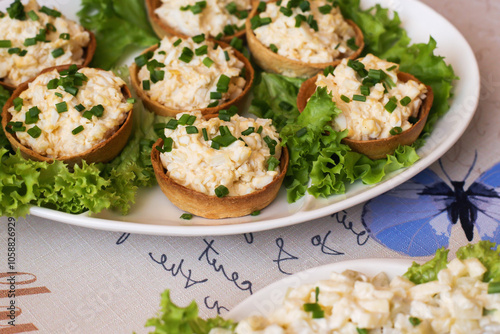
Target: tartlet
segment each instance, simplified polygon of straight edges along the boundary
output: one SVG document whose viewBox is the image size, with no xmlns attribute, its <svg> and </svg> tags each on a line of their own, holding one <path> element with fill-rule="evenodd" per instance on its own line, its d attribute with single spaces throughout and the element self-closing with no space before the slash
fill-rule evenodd
<svg viewBox="0 0 500 334">
<path fill-rule="evenodd" d="M 193 36 L 188 36 L 178 31 L 164 22 L 154 11 L 162 5 L 162 0 L 145 0 L 146 5 L 149 18 L 154 31 L 161 38 L 168 36 L 176 36 L 182 38 L 187 38 Z M 223 36 L 221 40 L 226 42 L 230 42 L 234 37 L 240 38 L 245 36 L 245 29 L 243 29 L 232 35 Z M 210 38 L 214 38 L 216 36 L 210 36 Z"/>
<path fill-rule="evenodd" d="M 171 178 L 167 176 L 166 170 L 162 164 L 160 158 L 160 152 L 156 149 L 163 146 L 163 139 L 159 139 L 153 146 L 151 157 L 152 163 L 158 184 L 163 192 L 172 203 L 180 209 L 198 216 L 211 219 L 217 219 L 243 216 L 264 208 L 268 206 L 276 197 L 286 174 L 288 167 L 288 151 L 286 147 L 282 147 L 282 152 L 280 160 L 280 173 L 274 179 L 274 180 L 263 188 L 246 195 L 238 196 L 227 196 L 223 197 L 211 196 L 205 194 L 191 189 L 179 184 Z"/>
<path fill-rule="evenodd" d="M 418 138 L 424 127 L 433 103 L 434 95 L 431 87 L 426 85 L 427 90 L 426 97 L 421 106 L 418 115 L 418 121 L 412 125 L 412 127 L 405 131 L 387 138 L 371 140 L 355 140 L 347 138 L 342 139 L 343 143 L 348 145 L 354 151 L 363 154 L 374 160 L 384 158 L 389 154 L 393 154 L 399 146 L 410 145 Z M 308 100 L 312 96 L 316 90 L 316 81 L 317 75 L 305 81 L 304 81 L 300 88 L 297 98 L 297 107 L 301 113 L 304 109 Z M 403 72 L 398 72 L 398 79 L 404 82 L 411 80 L 421 82 L 411 74 Z"/>
<path fill-rule="evenodd" d="M 191 111 L 192 110 L 182 110 L 169 107 L 151 99 L 145 92 L 139 79 L 138 74 L 141 68 L 134 62 L 130 67 L 130 76 L 132 85 L 137 94 L 141 99 L 146 107 L 157 114 L 163 116 L 170 116 L 174 117 L 179 113 Z M 249 92 L 252 86 L 254 78 L 254 70 L 249 60 L 241 53 L 232 47 L 234 54 L 240 61 L 244 63 L 245 75 L 245 79 L 246 81 L 244 89 L 240 95 L 234 99 L 225 102 L 215 107 L 205 108 L 196 108 L 196 110 L 200 110 L 205 117 L 206 118 L 216 117 L 221 109 L 227 109 L 241 101 Z M 145 54 L 149 52 L 154 52 L 158 47 L 158 45 L 154 45 L 142 52 L 141 54 Z M 227 44 L 219 41 L 213 41 L 223 48 L 231 47 Z"/>
<path fill-rule="evenodd" d="M 126 144 L 131 133 L 133 121 L 133 110 L 129 111 L 127 116 L 117 131 L 116 131 L 104 141 L 79 154 L 65 156 L 55 159 L 43 155 L 22 144 L 15 135 L 6 130 L 7 127 L 12 118 L 11 114 L 8 110 L 13 106 L 14 100 L 24 91 L 28 88 L 30 83 L 36 79 L 36 77 L 23 83 L 16 88 L 4 106 L 2 113 L 2 126 L 6 136 L 14 150 L 19 150 L 24 158 L 39 161 L 53 162 L 55 160 L 59 160 L 71 166 L 76 164 L 81 165 L 83 160 L 88 163 L 108 162 L 117 156 Z M 59 72 L 69 69 L 71 65 L 63 65 L 43 70 L 39 75 L 56 70 Z M 123 95 L 123 99 L 126 100 L 132 97 L 130 90 L 126 85 L 122 85 L 121 90 Z M 84 67 L 78 66 L 78 70 Z"/>
<path fill-rule="evenodd" d="M 258 13 L 258 6 L 254 6 L 246 22 L 246 35 L 248 46 L 253 58 L 257 64 L 266 71 L 293 77 L 310 78 L 326 67 L 338 65 L 342 59 L 346 58 L 351 59 L 355 59 L 359 57 L 364 47 L 364 37 L 361 30 L 352 20 L 346 19 L 345 21 L 354 29 L 355 35 L 355 43 L 358 48 L 354 53 L 347 57 L 341 57 L 331 62 L 321 63 L 310 63 L 288 58 L 278 54 L 265 45 L 258 39 L 253 31 L 251 24 L 251 19 Z M 270 3 L 278 1 L 276 0 L 267 2 Z"/>
</svg>

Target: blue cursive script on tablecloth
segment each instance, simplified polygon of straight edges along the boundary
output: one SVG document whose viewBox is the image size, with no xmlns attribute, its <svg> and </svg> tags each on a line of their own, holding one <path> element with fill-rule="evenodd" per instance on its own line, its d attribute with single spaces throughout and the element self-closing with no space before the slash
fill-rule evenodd
<svg viewBox="0 0 500 334">
<path fill-rule="evenodd" d="M 155 259 L 152 253 L 149 253 L 150 258 L 156 263 L 161 265 L 166 271 L 171 273 L 172 276 L 175 277 L 180 273 L 186 280 L 184 288 L 188 288 L 198 284 L 204 283 L 209 280 L 206 278 L 198 280 L 192 278 L 192 270 L 188 269 L 186 273 L 183 268 L 184 260 L 182 258 L 178 265 L 175 264 L 167 265 L 167 259 L 168 261 L 167 255 L 163 254 L 161 255 L 159 260 Z"/>
<path fill-rule="evenodd" d="M 289 275 L 291 275 L 291 273 L 286 272 L 282 269 L 281 264 L 281 262 L 291 260 L 296 260 L 299 258 L 295 256 L 284 250 L 284 242 L 282 238 L 280 237 L 281 238 L 277 238 L 275 242 L 279 249 L 278 258 L 278 259 L 272 261 L 277 263 L 279 271 L 284 274 Z"/>
<path fill-rule="evenodd" d="M 123 243 L 127 240 L 130 235 L 130 233 L 123 233 L 116 242 L 116 245 L 119 245 Z"/>
<path fill-rule="evenodd" d="M 252 244 L 254 240 L 254 238 L 253 233 L 245 233 L 244 236 L 245 240 L 248 244 Z"/>
<path fill-rule="evenodd" d="M 229 276 L 226 272 L 226 270 L 222 264 L 217 264 L 217 259 L 214 258 L 214 255 L 219 255 L 219 253 L 213 246 L 215 240 L 208 241 L 205 239 L 202 240 L 206 243 L 206 247 L 197 260 L 201 261 L 203 259 L 217 272 L 221 272 L 228 281 L 233 282 L 235 286 L 239 289 L 243 291 L 249 291 L 250 294 L 253 294 L 252 289 L 252 283 L 247 280 L 241 281 L 243 282 L 238 282 L 239 278 L 239 272 L 234 272 Z"/>
<path fill-rule="evenodd" d="M 218 315 L 222 314 L 221 313 L 221 310 L 225 310 L 226 312 L 230 311 L 225 307 L 223 306 L 219 306 L 219 302 L 217 300 L 212 303 L 214 304 L 210 305 L 208 304 L 208 300 L 210 297 L 211 296 L 206 296 L 204 299 L 204 303 L 208 310 L 209 309 L 216 309 Z"/>
<path fill-rule="evenodd" d="M 344 210 L 341 211 L 333 214 L 330 216 L 336 220 L 336 223 L 343 225 L 343 227 L 347 230 L 351 232 L 356 236 L 357 240 L 357 245 L 362 246 L 366 244 L 370 237 L 367 231 L 363 230 L 359 232 L 355 231 L 352 221 L 347 221 L 347 212 Z"/>
<path fill-rule="evenodd" d="M 328 238 L 332 231 L 330 229 L 322 239 L 321 235 L 316 235 L 311 238 L 311 242 L 313 246 L 320 246 L 321 252 L 327 255 L 344 255 L 344 253 L 337 251 L 334 249 L 326 245 Z"/>
</svg>

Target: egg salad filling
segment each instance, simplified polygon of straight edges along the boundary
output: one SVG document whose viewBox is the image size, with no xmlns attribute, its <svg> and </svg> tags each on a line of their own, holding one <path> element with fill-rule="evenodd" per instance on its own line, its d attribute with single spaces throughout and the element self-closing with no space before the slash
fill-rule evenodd
<svg viewBox="0 0 500 334">
<path fill-rule="evenodd" d="M 44 156 L 54 159 L 80 154 L 111 137 L 125 120 L 133 105 L 131 100 L 126 101 L 121 89 L 126 83 L 111 72 L 90 68 L 77 69 L 75 64 L 68 69 L 60 73 L 55 70 L 38 76 L 14 101 L 14 105 L 8 111 L 13 116 L 5 130 L 15 134 L 21 144 Z"/>
<path fill-rule="evenodd" d="M 200 112 L 195 112 L 178 114 L 176 119 L 172 119 L 166 124 L 164 146 L 160 150 L 160 157 L 163 165 L 167 171 L 167 175 L 181 185 L 207 195 L 224 196 L 239 196 L 249 194 L 268 185 L 280 172 L 279 161 L 281 154 L 281 147 L 279 143 L 279 135 L 274 128 L 270 119 L 252 119 L 239 116 L 235 107 L 231 107 L 228 111 L 222 110 L 218 118 L 204 119 Z"/>
<path fill-rule="evenodd" d="M 207 0 L 203 1 L 193 0 L 162 0 L 162 5 L 154 11 L 166 25 L 187 36 L 194 36 L 202 33 L 220 38 L 224 35 L 228 36 L 233 35 L 239 31 L 244 30 L 245 26 L 245 20 L 251 7 L 252 0 Z"/>
<path fill-rule="evenodd" d="M 308 63 L 327 63 L 339 58 L 348 56 L 358 49 L 355 43 L 355 31 L 344 19 L 338 7 L 332 6 L 331 2 L 326 0 L 297 1 L 291 0 L 280 1 L 263 4 L 258 8 L 266 9 L 251 19 L 251 25 L 257 39 L 274 52 L 286 58 Z"/>
<path fill-rule="evenodd" d="M 142 66 L 138 74 L 138 78 L 142 83 L 142 88 L 151 99 L 173 109 L 184 110 L 200 109 L 217 106 L 225 101 L 231 100 L 239 96 L 245 87 L 244 70 L 244 63 L 237 58 L 231 47 L 223 48 L 211 41 L 205 39 L 205 35 L 201 34 L 187 39 L 171 38 L 165 37 L 156 50 L 137 57 L 135 61 L 138 66 Z"/>
<path fill-rule="evenodd" d="M 400 133 L 410 128 L 415 121 L 423 101 L 426 97 L 427 89 L 425 85 L 412 80 L 405 82 L 398 79 L 399 65 L 382 60 L 368 53 L 367 56 L 358 60 L 350 60 L 344 59 L 332 72 L 325 75 L 319 74 L 315 85 L 326 88 L 333 96 L 333 100 L 343 112 L 333 120 L 333 129 L 339 131 L 348 130 L 348 138 L 355 140 L 370 140 L 386 138 Z"/>
<path fill-rule="evenodd" d="M 448 333 L 459 334 L 500 333 L 500 294 L 489 291 L 489 284 L 482 281 L 482 276 L 487 270 L 477 258 L 451 260 L 447 267 L 439 272 L 436 281 L 416 285 L 404 277 L 398 276 L 391 280 L 383 273 L 371 278 L 354 271 L 346 271 L 341 274 L 332 273 L 330 279 L 313 284 L 307 284 L 290 290 L 284 300 L 282 305 L 266 317 L 254 316 L 241 321 L 234 331 L 239 334 L 269 334 L 322 333 L 341 334 L 406 333 L 421 334 Z M 223 330 L 212 330 L 211 334 L 228 332 Z"/>
<path fill-rule="evenodd" d="M 40 8 L 36 2 L 32 0 L 24 7 L 20 1 L 16 0 L 7 9 L 7 13 L 0 13 L 0 79 L 9 84 L 17 85 L 34 77 L 43 69 L 64 64 L 82 64 L 84 60 L 84 48 L 89 45 L 90 38 L 89 33 L 76 23 L 67 19 L 58 11 L 44 6 Z"/>
</svg>

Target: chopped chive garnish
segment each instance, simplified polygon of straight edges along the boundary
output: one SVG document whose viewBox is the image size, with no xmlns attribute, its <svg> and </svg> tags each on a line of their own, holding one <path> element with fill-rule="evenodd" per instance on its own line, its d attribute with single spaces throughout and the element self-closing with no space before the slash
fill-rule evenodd
<svg viewBox="0 0 500 334">
<path fill-rule="evenodd" d="M 412 325 L 412 326 L 416 327 L 417 326 L 421 323 L 421 320 L 419 318 L 413 317 L 409 317 L 409 321 Z"/>
<path fill-rule="evenodd" d="M 236 34 L 235 33 L 235 31 L 232 25 L 228 24 L 229 25 L 226 25 L 223 29 L 224 34 L 228 36 Z"/>
<path fill-rule="evenodd" d="M 182 51 L 181 55 L 178 59 L 186 63 L 189 63 L 192 59 L 194 55 L 193 51 L 187 47 L 184 47 Z"/>
<path fill-rule="evenodd" d="M 6 125 L 11 126 L 11 128 L 7 128 L 5 129 L 10 129 L 14 132 L 22 132 L 26 131 L 26 127 L 25 126 L 24 127 L 22 122 L 10 122 Z M 11 132 L 8 130 L 7 130 L 7 131 Z"/>
<path fill-rule="evenodd" d="M 241 51 L 243 48 L 243 40 L 240 39 L 236 37 L 235 37 L 230 41 L 230 45 L 239 51 Z M 225 59 L 228 60 L 230 59 Z"/>
<path fill-rule="evenodd" d="M 300 14 L 299 14 L 295 16 L 295 27 L 300 27 L 302 23 L 302 22 L 307 21 L 307 19 L 304 15 Z"/>
<path fill-rule="evenodd" d="M 49 23 L 47 23 L 46 26 L 47 31 L 49 31 L 56 32 L 57 30 L 53 24 Z"/>
<path fill-rule="evenodd" d="M 229 146 L 237 140 L 236 136 L 235 138 L 227 129 L 227 131 L 223 136 L 222 134 L 213 138 L 212 141 L 217 143 L 221 146 L 223 147 L 227 147 Z"/>
<path fill-rule="evenodd" d="M 70 86 L 67 85 L 63 86 L 63 89 L 70 94 L 74 96 L 76 96 L 79 90 L 79 89 L 73 86 Z"/>
<path fill-rule="evenodd" d="M 174 42 L 173 45 L 175 47 L 181 44 L 182 40 L 182 39 L 179 38 L 179 39 Z"/>
<path fill-rule="evenodd" d="M 229 190 L 223 185 L 219 185 L 218 187 L 214 189 L 214 191 L 217 197 L 221 198 L 227 196 L 229 194 Z"/>
<path fill-rule="evenodd" d="M 267 162 L 268 164 L 268 171 L 274 171 L 279 164 L 280 163 L 278 159 L 276 159 L 273 155 L 272 158 L 271 156 Z"/>
<path fill-rule="evenodd" d="M 166 52 L 164 51 L 159 51 L 158 54 L 162 55 L 166 55 Z"/>
<path fill-rule="evenodd" d="M 127 101 L 127 103 L 134 104 L 136 101 L 136 99 L 134 98 L 128 98 Z"/>
<path fill-rule="evenodd" d="M 343 95 L 340 96 L 340 97 L 342 101 L 346 102 L 344 103 L 349 103 L 351 101 L 347 96 Z"/>
<path fill-rule="evenodd" d="M 150 90 L 150 82 L 149 80 L 145 80 L 142 82 L 143 90 Z"/>
<path fill-rule="evenodd" d="M 331 11 L 333 7 L 330 5 L 326 5 L 322 6 L 318 8 L 320 12 L 320 13 L 325 14 L 329 14 Z"/>
<path fill-rule="evenodd" d="M 366 96 L 362 95 L 359 95 L 355 94 L 354 96 L 353 94 L 353 99 L 352 99 L 353 101 L 366 102 Z"/>
<path fill-rule="evenodd" d="M 18 47 L 14 48 L 9 48 L 8 51 L 9 54 L 19 54 L 21 52 L 20 48 L 16 48 Z"/>
<path fill-rule="evenodd" d="M 254 127 L 248 127 L 245 131 L 241 132 L 242 135 L 247 136 L 253 133 L 254 133 L 255 129 Z"/>
<path fill-rule="evenodd" d="M 36 21 L 40 18 L 39 17 L 34 10 L 30 10 L 32 11 L 27 12 L 27 14 L 30 18 L 32 21 Z"/>
<path fill-rule="evenodd" d="M 22 50 L 19 54 L 20 57 L 24 57 L 28 52 L 27 50 Z"/>
<path fill-rule="evenodd" d="M 190 115 L 186 123 L 188 125 L 193 125 L 196 120 L 196 116 L 192 115 Z"/>
<path fill-rule="evenodd" d="M 402 128 L 400 127 L 395 127 L 391 129 L 390 132 L 391 135 L 397 135 L 403 132 Z"/>
<path fill-rule="evenodd" d="M 256 210 L 252 212 L 251 215 L 252 216 L 256 216 L 260 215 L 261 211 L 260 210 Z"/>
<path fill-rule="evenodd" d="M 225 59 L 227 61 L 231 60 L 230 59 L 230 57 L 227 51 L 224 51 Z"/>
<path fill-rule="evenodd" d="M 372 79 L 377 81 L 381 81 L 384 77 L 385 76 L 385 72 L 381 70 L 370 69 L 368 73 L 368 77 Z"/>
<path fill-rule="evenodd" d="M 488 294 L 495 294 L 500 293 L 500 282 L 492 282 L 488 283 Z"/>
<path fill-rule="evenodd" d="M 335 47 L 334 49 L 336 50 L 340 47 L 341 43 L 338 43 Z"/>
<path fill-rule="evenodd" d="M 233 1 L 231 2 L 227 5 L 225 7 L 227 11 L 231 14 L 236 14 L 238 10 L 237 11 L 237 6 L 235 2 Z"/>
<path fill-rule="evenodd" d="M 34 106 L 35 107 L 30 108 L 28 112 L 25 115 L 25 124 L 35 124 L 39 120 L 39 116 L 40 111 L 38 107 Z"/>
<path fill-rule="evenodd" d="M 347 46 L 351 49 L 355 51 L 359 49 L 359 46 L 357 46 L 356 42 L 354 37 L 350 39 L 347 42 Z"/>
<path fill-rule="evenodd" d="M 174 130 L 176 129 L 178 125 L 178 121 L 175 119 L 170 119 L 167 123 L 165 127 L 165 128 L 169 129 Z"/>
<path fill-rule="evenodd" d="M 204 140 L 207 141 L 209 140 L 208 135 L 206 128 L 202 128 L 202 132 Z"/>
<path fill-rule="evenodd" d="M 72 134 L 75 135 L 83 131 L 84 129 L 85 128 L 81 125 L 72 130 Z"/>
<path fill-rule="evenodd" d="M 285 16 L 290 17 L 293 13 L 293 11 L 289 8 L 284 7 L 280 7 L 280 12 L 284 14 Z"/>
<path fill-rule="evenodd" d="M 214 141 L 212 141 L 211 146 L 211 148 L 219 150 L 218 149 L 220 148 L 220 144 Z"/>
<path fill-rule="evenodd" d="M 101 117 L 103 115 L 104 111 L 104 107 L 102 105 L 99 105 L 92 107 L 90 110 L 91 113 L 97 117 Z"/>
<path fill-rule="evenodd" d="M 55 78 L 57 79 L 53 79 L 48 82 L 47 87 L 49 90 L 54 89 L 56 89 L 59 85 L 59 79 Z"/>
<path fill-rule="evenodd" d="M 296 132 L 296 137 L 300 138 L 300 137 L 304 136 L 307 132 L 307 127 L 304 127 L 302 128 Z"/>
<path fill-rule="evenodd" d="M 209 68 L 213 65 L 214 61 L 208 57 L 205 57 L 202 62 L 203 62 L 204 65 L 208 68 Z"/>
<path fill-rule="evenodd" d="M 276 45 L 274 44 L 270 44 L 270 45 L 269 47 L 272 52 L 277 53 L 278 51 L 278 49 Z"/>
<path fill-rule="evenodd" d="M 81 112 L 85 110 L 85 107 L 81 104 L 79 104 L 75 106 L 75 109 L 79 112 Z"/>
<path fill-rule="evenodd" d="M 409 96 L 405 96 L 404 98 L 400 100 L 400 104 L 403 106 L 407 106 L 411 101 L 411 98 Z"/>
<path fill-rule="evenodd" d="M 386 110 L 391 113 L 396 109 L 397 105 L 395 101 L 391 98 L 386 104 L 384 107 L 385 109 Z"/>
<path fill-rule="evenodd" d="M 61 56 L 65 53 L 63 49 L 62 48 L 58 48 L 54 50 L 51 53 L 53 57 L 53 58 L 57 58 Z"/>
<path fill-rule="evenodd" d="M 179 119 L 178 121 L 177 121 L 179 125 L 186 125 L 191 115 L 187 114 L 183 114 Z"/>
<path fill-rule="evenodd" d="M 151 82 L 155 83 L 164 79 L 165 71 L 161 70 L 156 70 L 152 71 L 150 76 Z"/>
<path fill-rule="evenodd" d="M 63 39 L 64 40 L 70 40 L 70 34 L 68 33 L 64 33 L 60 34 L 59 38 Z"/>
<path fill-rule="evenodd" d="M 207 105 L 207 108 L 210 108 L 217 107 L 219 103 L 219 101 L 215 101 Z"/>
<path fill-rule="evenodd" d="M 333 74 L 336 68 L 335 66 L 330 65 L 323 70 L 323 74 L 325 77 L 329 75 L 330 74 L 334 75 Z"/>
<path fill-rule="evenodd" d="M 257 11 L 260 13 L 266 11 L 266 7 L 267 7 L 265 2 L 264 1 L 260 1 L 258 7 L 257 6 Z"/>
<path fill-rule="evenodd" d="M 313 15 L 309 15 L 307 18 L 307 22 L 311 28 L 317 32 L 319 30 L 318 25 L 316 20 L 315 20 Z"/>
<path fill-rule="evenodd" d="M 54 94 L 58 97 L 62 98 L 63 96 L 61 93 L 57 92 Z"/>
<path fill-rule="evenodd" d="M 194 217 L 193 216 L 192 214 L 185 213 L 181 215 L 180 218 L 186 220 L 190 220 Z"/>
<path fill-rule="evenodd" d="M 218 92 L 210 92 L 210 99 L 221 99 L 222 97 L 222 93 Z"/>
<path fill-rule="evenodd" d="M 41 135 L 42 131 L 39 127 L 35 125 L 26 132 L 33 138 L 37 138 Z"/>
<path fill-rule="evenodd" d="M 34 38 L 28 38 L 24 41 L 23 45 L 27 47 L 30 46 L 35 45 L 36 43 L 36 39 Z"/>
<path fill-rule="evenodd" d="M 306 11 L 310 10 L 310 5 L 309 1 L 302 1 L 299 5 L 299 6 L 302 11 L 302 12 L 306 12 Z"/>
<path fill-rule="evenodd" d="M 371 95 L 370 94 L 370 88 L 368 86 L 364 86 L 364 85 L 360 87 L 361 94 L 365 96 Z"/>
<path fill-rule="evenodd" d="M 219 79 L 216 85 L 217 87 L 217 91 L 220 92 L 225 93 L 227 92 L 229 87 L 230 79 L 229 77 L 223 74 L 222 74 Z"/>
<path fill-rule="evenodd" d="M 204 41 L 205 41 L 205 34 L 202 33 L 202 34 L 197 35 L 192 37 L 192 40 L 196 43 L 200 43 Z"/>
<path fill-rule="evenodd" d="M 199 133 L 198 128 L 195 126 L 190 125 L 192 126 L 187 126 L 186 129 L 187 134 L 194 134 Z"/>
<path fill-rule="evenodd" d="M 20 111 L 22 109 L 23 103 L 23 99 L 19 97 L 18 97 L 13 100 L 13 102 L 15 111 Z"/>
<path fill-rule="evenodd" d="M 266 136 L 263 138 L 267 145 L 270 151 L 270 154 L 273 155 L 275 154 L 275 148 L 277 144 L 277 142 L 269 137 L 270 136 Z"/>
<path fill-rule="evenodd" d="M 68 107 L 66 102 L 65 101 L 58 103 L 56 105 L 55 104 L 57 112 L 59 113 L 66 112 L 68 111 Z"/>
<path fill-rule="evenodd" d="M 215 36 L 215 40 L 221 40 L 224 35 L 222 34 L 224 33 L 220 33 Z M 214 49 L 215 49 L 219 46 L 217 45 L 218 44 L 214 45 Z"/>
<path fill-rule="evenodd" d="M 45 6 L 43 6 L 39 11 L 46 14 L 50 16 L 56 17 L 61 17 L 61 13 L 56 10 L 52 9 L 51 9 Z"/>
<path fill-rule="evenodd" d="M 87 110 L 83 112 L 82 117 L 87 118 L 85 119 L 91 120 L 93 116 L 93 113 L 91 111 Z"/>
<path fill-rule="evenodd" d="M 391 71 L 397 68 L 397 65 L 394 65 L 386 69 L 386 71 Z"/>
<path fill-rule="evenodd" d="M 195 50 L 195 55 L 197 56 L 206 55 L 208 52 L 208 46 L 206 45 L 204 45 L 196 49 Z"/>
<path fill-rule="evenodd" d="M 260 126 L 257 131 L 258 134 L 261 134 L 263 130 L 263 126 Z"/>
<path fill-rule="evenodd" d="M 358 334 L 368 334 L 368 330 L 366 329 L 356 328 Z"/>
</svg>

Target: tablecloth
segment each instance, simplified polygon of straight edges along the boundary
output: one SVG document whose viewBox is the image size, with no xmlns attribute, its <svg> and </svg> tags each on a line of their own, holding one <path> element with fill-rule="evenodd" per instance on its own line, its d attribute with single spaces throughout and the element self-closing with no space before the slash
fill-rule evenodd
<svg viewBox="0 0 500 334">
<path fill-rule="evenodd" d="M 406 217 L 413 217 L 415 209 L 401 205 L 396 192 L 389 192 L 370 201 L 326 217 L 288 227 L 256 233 L 226 236 L 182 237 L 154 236 L 93 230 L 30 216 L 23 218 L 1 217 L 0 244 L 0 325 L 0 333 L 19 333 L 37 330 L 42 333 L 147 333 L 144 322 L 159 310 L 160 294 L 166 289 L 170 289 L 173 301 L 183 306 L 194 300 L 198 303 L 202 317 L 224 315 L 241 301 L 273 282 L 303 270 L 325 264 L 353 259 L 398 258 L 425 260 L 440 246 L 447 246 L 453 251 L 469 242 L 484 239 L 500 240 L 499 224 L 494 215 L 500 213 L 500 207 L 493 201 L 487 203 L 476 219 L 470 217 L 472 229 L 460 219 L 454 224 L 453 214 L 438 211 L 429 199 L 421 198 L 421 211 L 431 212 L 425 224 L 415 225 Z M 500 168 L 500 130 L 500 70 L 497 59 L 500 52 L 500 2 L 489 0 L 468 1 L 462 0 L 423 1 L 444 16 L 461 31 L 472 47 L 479 63 L 481 75 L 481 95 L 477 113 L 462 138 L 441 159 L 420 175 L 399 187 L 400 193 L 406 191 L 405 185 L 442 180 L 456 194 L 459 189 L 474 191 L 472 185 L 488 182 Z M 9 326 L 9 306 L 14 299 L 16 309 L 15 326 Z M 9 248 L 9 234 L 15 229 L 15 253 Z M 13 278 L 17 282 L 15 299 L 8 296 Z M 394 10 L 405 3 L 395 0 Z M 423 238 L 428 238 L 428 243 L 418 243 Z"/>
</svg>

